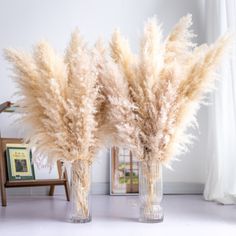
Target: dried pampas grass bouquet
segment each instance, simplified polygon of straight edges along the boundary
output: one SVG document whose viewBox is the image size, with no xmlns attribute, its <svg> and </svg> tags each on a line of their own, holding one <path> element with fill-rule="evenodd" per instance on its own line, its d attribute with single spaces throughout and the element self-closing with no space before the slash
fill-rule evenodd
<svg viewBox="0 0 236 236">
<path fill-rule="evenodd" d="M 70 43 L 63 57 L 57 54 L 51 46 L 45 41 L 39 43 L 35 46 L 32 54 L 30 54 L 11 49 L 5 51 L 6 58 L 13 64 L 14 78 L 18 86 L 20 98 L 17 103 L 20 107 L 21 121 L 27 128 L 27 135 L 26 140 L 30 145 L 36 149 L 34 153 L 34 162 L 43 162 L 42 157 L 46 157 L 49 165 L 52 165 L 55 160 L 61 160 L 72 165 L 71 172 L 72 179 L 71 198 L 71 211 L 70 218 L 72 222 L 86 222 L 91 220 L 91 216 L 89 206 L 88 199 L 90 187 L 90 169 L 96 154 L 101 144 L 99 136 L 100 109 L 101 99 L 99 93 L 99 89 L 97 67 L 93 51 L 89 49 L 84 41 L 77 31 L 72 34 Z"/>
<path fill-rule="evenodd" d="M 180 154 L 187 150 L 187 146 L 191 141 L 191 136 L 186 133 L 187 128 L 197 123 L 195 115 L 206 94 L 213 88 L 215 77 L 214 72 L 230 41 L 230 37 L 226 35 L 220 38 L 211 46 L 203 45 L 197 47 L 192 42 L 193 34 L 190 28 L 192 21 L 191 15 L 187 15 L 178 22 L 166 39 L 163 39 L 161 26 L 157 23 L 155 18 L 149 19 L 146 24 L 140 46 L 139 54 L 135 55 L 131 52 L 128 41 L 118 31 L 114 32 L 110 43 L 111 55 L 108 55 L 107 51 L 102 42 L 98 41 L 94 49 L 89 49 L 84 41 L 76 31 L 73 35 L 64 57 L 59 56 L 47 42 L 41 42 L 35 46 L 33 54 L 29 54 L 10 49 L 5 52 L 6 57 L 14 66 L 14 76 L 19 89 L 20 98 L 18 102 L 22 116 L 21 121 L 28 127 L 26 140 L 36 148 L 35 155 L 35 162 L 41 162 L 46 155 L 49 165 L 58 159 L 72 163 L 72 200 L 71 222 L 87 222 L 91 220 L 88 199 L 90 184 L 90 171 L 91 165 L 99 148 L 107 142 L 107 136 L 112 145 L 129 148 L 140 161 L 140 221 L 145 222 L 159 222 L 163 220 L 163 212 L 160 205 L 162 197 L 162 165 L 168 166 Z"/>
<path fill-rule="evenodd" d="M 155 18 L 149 19 L 146 24 L 140 46 L 139 54 L 135 55 L 131 52 L 128 41 L 118 31 L 114 32 L 110 43 L 112 60 L 118 67 L 118 73 L 106 73 L 107 68 L 101 68 L 102 73 L 101 82 L 103 86 L 103 94 L 106 98 L 106 125 L 105 129 L 110 135 L 114 145 L 130 148 L 140 161 L 140 220 L 144 222 L 158 222 L 163 220 L 163 214 L 160 204 L 162 196 L 162 189 L 161 170 L 163 165 L 169 166 L 176 156 L 187 151 L 187 146 L 191 141 L 191 136 L 186 131 L 188 127 L 193 126 L 197 123 L 195 115 L 206 94 L 212 90 L 216 76 L 214 72 L 232 38 L 227 34 L 218 39 L 212 46 L 202 45 L 197 47 L 192 43 L 193 33 L 189 28 L 192 24 L 192 15 L 187 15 L 179 21 L 167 37 L 163 39 L 162 30 Z M 105 62 L 104 53 L 100 50 Z M 113 71 L 117 70 L 113 64 Z"/>
</svg>

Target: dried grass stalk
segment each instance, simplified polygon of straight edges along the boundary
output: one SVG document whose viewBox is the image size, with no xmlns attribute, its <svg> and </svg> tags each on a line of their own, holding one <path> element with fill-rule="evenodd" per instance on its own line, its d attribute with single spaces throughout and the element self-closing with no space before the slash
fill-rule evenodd
<svg viewBox="0 0 236 236">
<path fill-rule="evenodd" d="M 72 208 L 72 215 L 73 215 L 75 219 L 79 217 L 79 219 L 84 220 L 90 218 L 89 199 L 90 186 L 91 182 L 90 178 L 91 174 L 90 172 L 91 170 L 91 166 L 88 162 L 79 160 L 76 160 L 74 165 L 72 165 L 71 173 L 72 177 L 72 189 L 75 189 L 72 193 L 72 198 L 71 200 L 73 205 Z"/>
</svg>

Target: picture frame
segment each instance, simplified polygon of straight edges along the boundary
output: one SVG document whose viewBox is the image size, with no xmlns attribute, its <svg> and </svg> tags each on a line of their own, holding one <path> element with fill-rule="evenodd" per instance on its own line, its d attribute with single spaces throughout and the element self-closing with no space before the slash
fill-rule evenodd
<svg viewBox="0 0 236 236">
<path fill-rule="evenodd" d="M 125 148 L 112 147 L 110 150 L 110 195 L 138 195 L 139 193 L 139 165 L 138 161 L 132 154 L 132 152 Z"/>
<path fill-rule="evenodd" d="M 30 180 L 35 180 L 35 174 L 34 167 L 32 163 L 32 153 L 27 144 L 14 144 L 10 143 L 12 144 L 6 144 L 6 155 L 7 173 L 8 181 Z"/>
</svg>

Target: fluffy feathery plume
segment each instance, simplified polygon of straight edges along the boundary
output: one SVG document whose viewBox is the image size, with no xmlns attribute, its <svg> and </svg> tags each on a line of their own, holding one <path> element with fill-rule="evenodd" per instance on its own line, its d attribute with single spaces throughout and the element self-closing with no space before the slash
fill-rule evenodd
<svg viewBox="0 0 236 236">
<path fill-rule="evenodd" d="M 118 65 L 107 56 L 106 49 L 101 41 L 98 41 L 95 47 L 95 54 L 97 59 L 98 75 L 98 80 L 101 87 L 101 96 L 103 96 L 103 102 L 101 112 L 102 110 L 101 118 L 102 116 L 101 129 L 100 129 L 102 133 L 99 137 L 103 136 L 103 140 L 106 141 L 107 137 L 109 137 L 109 141 L 108 145 L 113 144 L 120 146 L 131 148 L 131 149 L 139 147 L 138 139 L 136 139 L 138 131 L 137 127 L 134 127 L 132 122 L 135 118 L 135 112 L 136 108 L 131 101 L 129 97 L 129 84 L 124 78 L 123 74 Z M 124 118 L 122 117 L 126 117 L 126 123 L 116 123 L 117 119 L 120 120 Z M 122 133 L 124 136 L 117 136 L 117 133 Z M 124 139 L 128 141 L 124 144 Z"/>
<path fill-rule="evenodd" d="M 111 48 L 114 48 L 111 52 L 111 56 L 115 62 L 120 66 L 121 72 L 126 78 L 133 87 L 135 86 L 135 74 L 133 68 L 137 62 L 136 58 L 133 54 L 130 48 L 128 40 L 121 35 L 119 31 L 120 30 L 115 30 L 112 36 L 112 39 L 110 43 Z"/>
<path fill-rule="evenodd" d="M 164 64 L 163 58 L 162 35 L 162 33 L 161 26 L 157 24 L 157 22 L 155 18 L 153 18 L 148 20 L 146 26 L 144 30 L 144 35 L 141 41 L 140 54 L 139 60 L 140 76 L 140 84 L 149 90 L 152 90 L 155 83 L 156 85 L 157 81 L 155 80 L 159 78 L 158 77 L 163 67 L 163 62 Z"/>
<path fill-rule="evenodd" d="M 189 28 L 191 27 L 192 23 L 192 16 L 189 14 L 180 19 L 179 21 L 174 27 L 171 32 L 166 39 L 164 43 L 165 56 L 164 57 L 165 65 L 167 66 L 174 62 L 183 63 L 182 66 L 183 66 L 185 62 L 189 57 L 191 54 L 191 49 L 196 45 L 191 41 L 194 36 L 195 36 L 191 30 Z"/>
</svg>

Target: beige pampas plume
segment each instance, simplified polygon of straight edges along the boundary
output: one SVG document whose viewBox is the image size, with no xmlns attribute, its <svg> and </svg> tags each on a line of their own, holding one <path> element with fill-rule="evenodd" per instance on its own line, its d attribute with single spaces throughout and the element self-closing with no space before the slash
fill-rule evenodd
<svg viewBox="0 0 236 236">
<path fill-rule="evenodd" d="M 116 63 L 122 68 L 122 72 L 129 81 L 129 83 L 133 84 L 134 83 L 135 75 L 132 68 L 136 63 L 136 59 L 132 52 L 131 51 L 128 40 L 121 35 L 118 29 L 116 29 L 113 34 L 112 37 L 112 41 L 111 39 L 110 46 L 112 47 L 111 56 Z"/>
<path fill-rule="evenodd" d="M 178 61 L 178 63 L 185 63 L 185 61 L 191 54 L 191 49 L 196 45 L 191 41 L 194 36 L 195 36 L 191 30 L 189 28 L 191 27 L 192 23 L 192 16 L 189 14 L 180 19 L 179 21 L 174 27 L 168 36 L 165 41 L 165 55 L 164 59 L 167 66 L 172 63 Z"/>
<path fill-rule="evenodd" d="M 101 130 L 103 136 L 105 141 L 109 137 L 108 144 L 115 144 L 119 146 L 126 146 L 123 141 L 125 139 L 127 140 L 128 148 L 130 144 L 136 143 L 134 141 L 130 141 L 138 135 L 133 135 L 136 131 L 133 126 L 134 114 L 135 107 L 131 102 L 129 96 L 129 89 L 127 81 L 124 78 L 123 74 L 118 65 L 111 60 L 108 56 L 106 52 L 107 51 L 103 44 L 99 40 L 95 47 L 98 60 L 97 64 L 98 68 L 98 79 L 101 87 L 101 91 L 103 98 L 103 105 L 101 117 L 102 117 Z M 116 121 L 121 119 L 125 116 L 126 118 L 126 123 L 117 123 Z M 116 135 L 122 133 L 122 136 Z M 110 108 L 113 107 L 113 109 Z"/>
<path fill-rule="evenodd" d="M 156 18 L 153 18 L 148 20 L 146 24 L 144 29 L 144 33 L 143 37 L 141 41 L 140 52 L 140 72 L 142 73 L 142 77 L 146 79 L 142 80 L 149 84 L 146 84 L 151 90 L 152 88 L 156 81 L 155 81 L 158 77 L 163 67 L 163 53 L 164 53 L 162 45 L 162 33 L 161 26 L 157 24 L 157 22 Z"/>
</svg>

